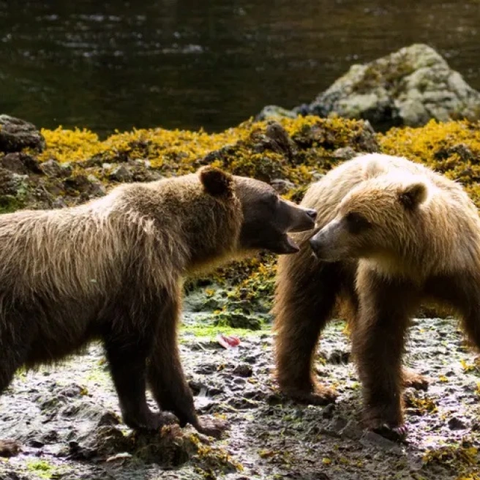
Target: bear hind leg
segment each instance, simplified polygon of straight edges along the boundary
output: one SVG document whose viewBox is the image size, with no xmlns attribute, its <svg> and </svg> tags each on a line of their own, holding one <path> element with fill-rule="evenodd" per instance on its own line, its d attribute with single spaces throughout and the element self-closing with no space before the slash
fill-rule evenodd
<svg viewBox="0 0 480 480">
<path fill-rule="evenodd" d="M 0 317 L 0 395 L 8 387 L 12 380 L 16 371 L 21 367 L 27 363 L 29 353 L 31 346 L 31 339 L 35 334 L 33 325 L 28 326 L 25 319 L 29 316 L 19 313 L 14 315 L 12 313 L 5 318 Z"/>
<path fill-rule="evenodd" d="M 7 318 L 0 318 L 0 396 L 10 384 L 16 371 L 26 363 L 29 349 L 31 336 L 33 332 L 27 328 L 24 316 L 18 315 L 13 319 L 11 315 Z M 5 439 L 0 439 L 0 457 L 11 457 L 17 455 L 21 449 L 20 443 L 13 440 Z"/>
</svg>

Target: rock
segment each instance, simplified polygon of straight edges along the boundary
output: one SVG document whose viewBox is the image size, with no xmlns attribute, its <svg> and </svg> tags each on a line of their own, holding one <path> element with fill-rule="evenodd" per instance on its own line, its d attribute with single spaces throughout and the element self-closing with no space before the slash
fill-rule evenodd
<svg viewBox="0 0 480 480">
<path fill-rule="evenodd" d="M 336 437 L 340 437 L 341 435 L 341 431 L 347 426 L 348 422 L 347 418 L 341 417 L 334 417 L 329 423 L 325 429 L 324 432 L 328 435 Z"/>
<path fill-rule="evenodd" d="M 273 179 L 271 182 L 271 186 L 280 194 L 284 194 L 295 187 L 295 186 L 292 181 L 281 179 Z"/>
<path fill-rule="evenodd" d="M 6 115 L 0 115 L 0 152 L 19 152 L 23 149 L 28 147 L 42 152 L 45 147 L 45 142 L 44 138 L 34 125 L 30 123 L 20 119 Z"/>
<path fill-rule="evenodd" d="M 399 444 L 386 438 L 383 436 L 371 431 L 367 431 L 360 440 L 360 443 L 365 446 L 372 445 L 378 447 L 383 450 L 397 453 L 401 453 L 401 448 Z"/>
<path fill-rule="evenodd" d="M 291 110 L 288 110 L 276 105 L 269 105 L 264 107 L 261 111 L 255 118 L 256 121 L 261 121 L 273 119 L 274 120 L 282 118 L 297 118 L 297 113 Z"/>
<path fill-rule="evenodd" d="M 239 364 L 233 369 L 232 374 L 235 375 L 242 377 L 251 377 L 253 373 L 253 369 L 252 369 L 251 365 L 245 363 L 243 364 Z"/>
<path fill-rule="evenodd" d="M 39 163 L 36 159 L 29 155 L 22 153 L 17 152 L 13 153 L 10 153 L 0 158 L 0 167 L 18 174 L 41 173 Z"/>
<path fill-rule="evenodd" d="M 112 171 L 108 176 L 109 180 L 119 182 L 129 182 L 132 180 L 132 176 L 130 172 L 125 166 L 121 165 Z"/>
<path fill-rule="evenodd" d="M 63 165 L 56 161 L 51 159 L 40 164 L 40 168 L 43 173 L 49 177 L 54 177 L 62 178 L 70 176 L 72 172 L 72 167 L 68 164 L 63 164 Z"/>
<path fill-rule="evenodd" d="M 80 174 L 67 178 L 64 182 L 64 187 L 67 194 L 74 196 L 80 196 L 82 200 L 87 200 L 91 198 L 103 195 L 106 193 L 105 187 L 92 175 L 85 176 L 85 175 Z"/>
<path fill-rule="evenodd" d="M 336 158 L 340 160 L 349 160 L 355 157 L 358 153 L 351 147 L 342 147 L 344 148 L 339 148 L 333 152 L 333 156 Z"/>
<path fill-rule="evenodd" d="M 353 65 L 348 72 L 317 97 L 308 107 L 302 106 L 295 110 L 324 117 L 334 114 L 349 118 L 359 118 L 368 119 L 375 128 L 383 130 L 395 125 L 419 126 L 425 124 L 432 118 L 441 121 L 460 118 L 475 119 L 480 118 L 480 93 L 469 86 L 459 73 L 450 68 L 444 58 L 429 46 L 422 44 L 415 44 L 364 65 Z"/>
<path fill-rule="evenodd" d="M 356 421 L 350 420 L 347 424 L 339 433 L 342 438 L 346 438 L 357 441 L 361 438 L 364 433 L 362 429 Z"/>
<path fill-rule="evenodd" d="M 100 426 L 93 431 L 89 431 L 76 440 L 69 443 L 71 458 L 78 459 L 89 459 L 98 455 L 105 457 L 113 455 L 119 452 L 132 450 L 133 444 L 131 437 L 125 436 L 117 427 L 105 425 L 107 426 Z"/>
<path fill-rule="evenodd" d="M 349 363 L 350 357 L 350 352 L 348 351 L 337 349 L 335 349 L 330 352 L 326 358 L 326 361 L 331 364 L 336 364 L 336 365 Z"/>
<path fill-rule="evenodd" d="M 448 426 L 450 430 L 462 430 L 467 429 L 467 425 L 466 425 L 465 421 L 457 417 L 451 417 L 448 422 Z"/>
<path fill-rule="evenodd" d="M 255 316 L 251 315 L 247 315 L 242 312 L 238 310 L 232 312 L 228 311 L 219 313 L 215 316 L 214 325 L 219 326 L 235 328 L 241 328 L 253 330 L 261 330 L 261 323 L 260 319 Z"/>
<path fill-rule="evenodd" d="M 336 407 L 334 403 L 332 403 L 327 405 L 323 408 L 321 413 L 323 418 L 328 419 L 332 419 L 336 409 Z"/>
<path fill-rule="evenodd" d="M 3 213 L 11 212 L 23 206 L 27 190 L 28 175 L 20 175 L 0 167 L 0 212 Z"/>
<path fill-rule="evenodd" d="M 269 121 L 264 135 L 262 135 L 257 138 L 253 134 L 252 137 L 257 141 L 253 147 L 253 150 L 258 153 L 261 153 L 265 151 L 272 151 L 284 155 L 287 159 L 291 161 L 296 151 L 295 143 L 292 140 L 284 128 L 278 122 L 271 120 L 273 121 Z"/>
</svg>

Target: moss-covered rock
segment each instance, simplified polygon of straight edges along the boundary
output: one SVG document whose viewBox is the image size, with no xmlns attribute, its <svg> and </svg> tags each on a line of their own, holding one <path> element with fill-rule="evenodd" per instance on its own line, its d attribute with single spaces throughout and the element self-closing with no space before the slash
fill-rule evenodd
<svg viewBox="0 0 480 480">
<path fill-rule="evenodd" d="M 464 118 L 472 120 L 480 118 L 480 93 L 469 86 L 458 72 L 451 70 L 444 58 L 432 48 L 423 44 L 415 44 L 363 65 L 353 65 L 347 73 L 336 81 L 312 103 L 296 110 L 324 116 L 334 113 L 347 118 L 366 118 L 377 128 L 382 129 L 397 125 L 421 126 L 431 119 L 442 121 Z"/>
</svg>

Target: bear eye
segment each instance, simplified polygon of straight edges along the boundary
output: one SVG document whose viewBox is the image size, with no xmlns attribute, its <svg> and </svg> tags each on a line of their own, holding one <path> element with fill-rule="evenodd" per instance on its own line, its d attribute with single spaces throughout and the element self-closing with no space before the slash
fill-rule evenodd
<svg viewBox="0 0 480 480">
<path fill-rule="evenodd" d="M 350 233 L 357 234 L 369 227 L 371 224 L 365 217 L 358 213 L 354 212 L 351 212 L 346 215 L 345 220 L 346 218 L 347 227 Z"/>
</svg>

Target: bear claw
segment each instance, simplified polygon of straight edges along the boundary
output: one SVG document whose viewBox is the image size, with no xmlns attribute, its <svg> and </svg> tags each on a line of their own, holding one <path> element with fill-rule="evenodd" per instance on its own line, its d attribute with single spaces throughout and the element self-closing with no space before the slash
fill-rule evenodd
<svg viewBox="0 0 480 480">
<path fill-rule="evenodd" d="M 396 442 L 402 442 L 405 440 L 408 433 L 408 429 L 406 425 L 401 425 L 396 427 L 392 427 L 385 423 L 378 427 L 370 428 L 371 431 L 389 440 Z"/>
</svg>

